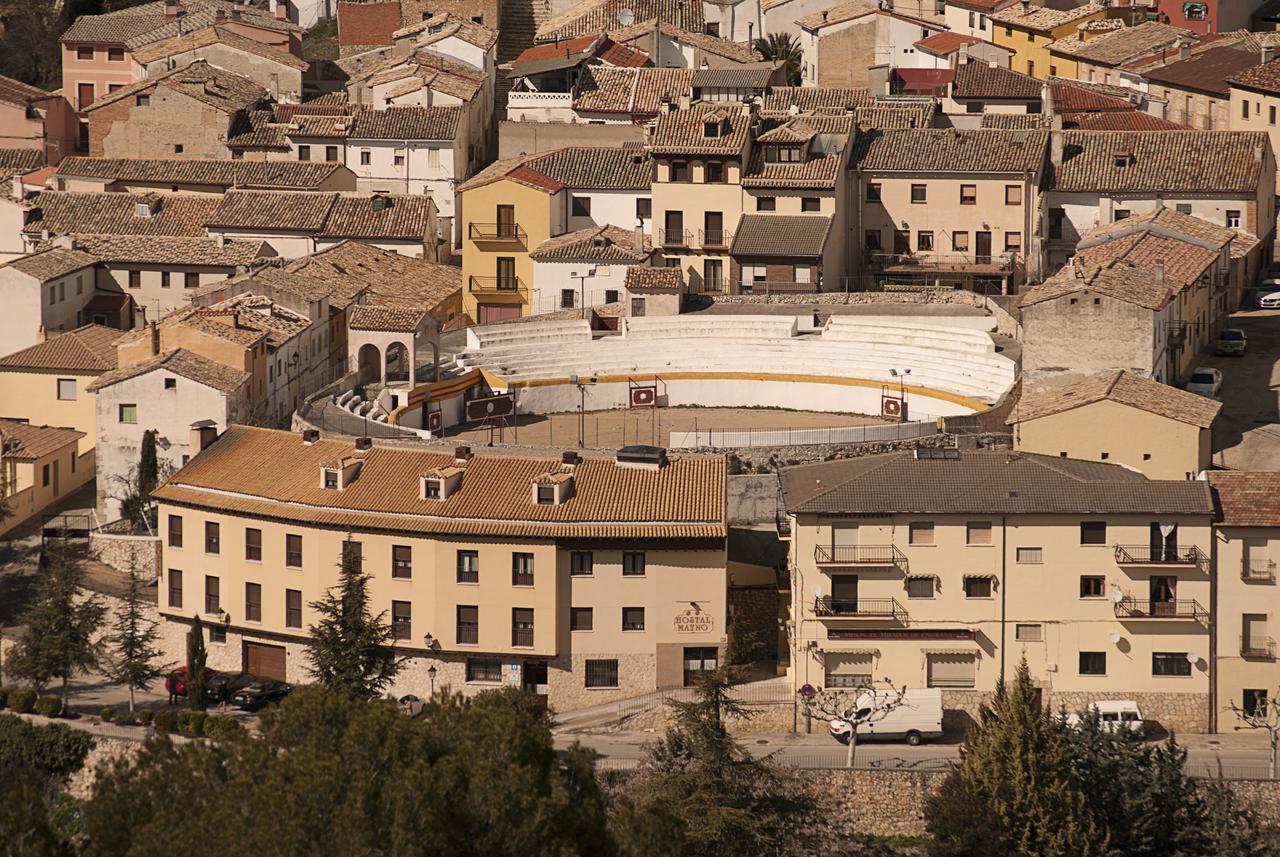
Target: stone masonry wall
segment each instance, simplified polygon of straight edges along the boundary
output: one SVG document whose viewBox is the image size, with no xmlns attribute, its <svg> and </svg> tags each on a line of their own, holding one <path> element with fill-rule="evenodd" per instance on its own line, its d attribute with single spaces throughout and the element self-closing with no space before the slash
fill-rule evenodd
<svg viewBox="0 0 1280 857">
<path fill-rule="evenodd" d="M 1149 728 L 1177 734 L 1195 733 L 1202 734 L 1208 732 L 1208 695 L 1196 693 L 1107 692 L 1093 693 L 1056 691 L 1046 688 L 1042 692 L 1042 703 L 1053 713 L 1064 708 L 1069 714 L 1083 709 L 1088 702 L 1105 699 L 1132 699 L 1137 703 Z M 979 706 L 991 697 L 990 692 L 966 690 L 943 690 L 944 731 L 950 734 L 963 734 L 969 723 L 977 719 Z"/>
<path fill-rule="evenodd" d="M 681 449 L 680 453 L 695 454 L 726 454 L 729 458 L 730 473 L 774 472 L 783 467 L 800 464 L 866 456 L 911 449 L 947 447 L 953 445 L 953 438 L 940 434 L 906 440 L 859 443 L 820 444 L 776 447 L 701 448 Z"/>
<path fill-rule="evenodd" d="M 752 662 L 766 660 L 776 660 L 778 656 L 778 643 L 779 593 L 776 585 L 747 587 L 735 586 L 728 589 L 729 619 L 738 649 L 736 654 L 740 662 Z"/>
<path fill-rule="evenodd" d="M 161 541 L 159 537 L 113 535 L 94 532 L 90 534 L 89 545 L 89 553 L 103 563 L 119 571 L 127 573 L 132 566 L 143 580 L 152 580 L 159 574 L 161 562 Z"/>
</svg>

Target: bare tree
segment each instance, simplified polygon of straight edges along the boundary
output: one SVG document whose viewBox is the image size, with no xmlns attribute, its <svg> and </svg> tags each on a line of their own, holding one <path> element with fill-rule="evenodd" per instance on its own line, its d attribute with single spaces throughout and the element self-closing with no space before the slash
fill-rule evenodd
<svg viewBox="0 0 1280 857">
<path fill-rule="evenodd" d="M 852 768 L 854 764 L 859 726 L 881 721 L 892 711 L 904 705 L 906 686 L 896 688 L 890 679 L 884 678 L 882 690 L 872 686 L 847 689 L 817 689 L 809 695 L 802 694 L 802 701 L 811 713 L 842 725 L 847 729 L 848 741 L 847 767 Z"/>
<path fill-rule="evenodd" d="M 1277 751 L 1280 746 L 1280 694 L 1257 699 L 1252 710 L 1232 704 L 1231 709 L 1245 725 L 1237 728 L 1264 729 L 1268 732 L 1270 749 L 1269 764 L 1269 778 L 1275 780 L 1277 772 Z"/>
</svg>

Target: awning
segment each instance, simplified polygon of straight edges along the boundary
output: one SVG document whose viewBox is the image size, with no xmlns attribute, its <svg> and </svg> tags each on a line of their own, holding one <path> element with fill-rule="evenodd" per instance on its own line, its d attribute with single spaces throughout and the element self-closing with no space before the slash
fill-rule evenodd
<svg viewBox="0 0 1280 857">
<path fill-rule="evenodd" d="M 958 648 L 922 648 L 921 653 L 925 655 L 952 655 L 977 657 L 980 653 L 978 649 Z"/>
<path fill-rule="evenodd" d="M 837 650 L 825 650 L 821 650 L 824 657 L 832 656 L 835 657 L 848 657 L 852 658 L 859 657 L 879 657 L 881 652 L 877 649 L 853 649 L 847 650 L 843 649 Z"/>
</svg>

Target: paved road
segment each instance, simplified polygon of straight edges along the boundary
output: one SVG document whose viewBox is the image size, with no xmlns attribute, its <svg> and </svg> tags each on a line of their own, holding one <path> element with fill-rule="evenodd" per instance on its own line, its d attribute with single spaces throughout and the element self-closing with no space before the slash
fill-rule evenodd
<svg viewBox="0 0 1280 857">
<path fill-rule="evenodd" d="M 1280 408 L 1277 401 L 1280 388 L 1280 310 L 1252 310 L 1232 314 L 1229 326 L 1244 329 L 1248 338 L 1247 353 L 1240 357 L 1202 355 L 1199 365 L 1214 367 L 1223 371 L 1224 379 L 1221 398 L 1224 406 L 1215 429 L 1214 445 L 1216 462 L 1234 469 L 1280 471 Z"/>
</svg>

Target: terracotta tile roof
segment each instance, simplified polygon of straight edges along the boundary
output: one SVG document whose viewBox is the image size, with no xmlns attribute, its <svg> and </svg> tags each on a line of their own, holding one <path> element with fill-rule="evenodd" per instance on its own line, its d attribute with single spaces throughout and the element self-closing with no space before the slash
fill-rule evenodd
<svg viewBox="0 0 1280 857">
<path fill-rule="evenodd" d="M 1064 161 L 1062 167 L 1052 167 L 1051 189 L 1064 192 L 1223 192 L 1255 194 L 1260 179 L 1262 162 L 1259 152 L 1264 152 L 1268 141 L 1265 133 L 1215 131 L 1114 132 L 1086 131 L 1065 131 L 1064 136 Z M 1116 158 L 1118 153 L 1131 154 L 1129 159 Z"/>
<path fill-rule="evenodd" d="M 44 157 L 41 151 L 33 149 L 0 148 L 0 170 L 11 172 L 27 173 L 44 166 Z"/>
<path fill-rule="evenodd" d="M 1132 112 L 1136 109 L 1134 102 L 1126 98 L 1121 98 L 1105 94 L 1089 88 L 1078 86 L 1060 79 L 1056 79 L 1048 82 L 1053 112 L 1061 113 L 1120 111 Z"/>
<path fill-rule="evenodd" d="M 232 114 L 264 102 L 269 98 L 269 93 L 255 82 L 245 77 L 212 66 L 201 58 L 185 66 L 148 77 L 108 94 L 93 102 L 85 111 L 91 112 L 158 87 L 174 90 L 227 114 Z"/>
<path fill-rule="evenodd" d="M 347 139 L 410 140 L 453 140 L 457 134 L 462 115 L 462 106 L 453 105 L 425 107 L 417 106 L 391 107 L 381 110 L 361 110 L 355 114 L 354 120 Z"/>
<path fill-rule="evenodd" d="M 302 293 L 328 296 L 333 306 L 346 306 L 356 294 L 365 293 L 368 305 L 419 308 L 433 311 L 458 293 L 463 283 L 460 268 L 411 257 L 352 241 L 346 241 L 324 251 L 294 260 L 279 271 L 280 279 L 289 278 L 303 289 Z"/>
<path fill-rule="evenodd" d="M 1207 471 L 1206 477 L 1215 499 L 1217 523 L 1226 526 L 1261 527 L 1280 527 L 1280 473 L 1268 472 L 1239 472 Z"/>
<path fill-rule="evenodd" d="M 619 43 L 609 39 L 604 47 L 598 52 L 598 58 L 606 64 L 617 67 L 643 67 L 649 64 L 650 58 L 647 52 L 639 48 Z"/>
<path fill-rule="evenodd" d="M 833 222 L 831 216 L 807 215 L 744 214 L 739 221 L 730 252 L 732 256 L 771 257 L 810 259 L 822 256 Z"/>
<path fill-rule="evenodd" d="M 60 334 L 15 353 L 0 357 L 0 367 L 11 369 L 55 370 L 91 374 L 99 373 L 115 369 L 117 365 L 117 354 L 115 342 L 121 334 L 120 330 L 99 325 L 88 325 Z"/>
<path fill-rule="evenodd" d="M 1071 9 L 1058 9 L 1042 6 L 1032 6 L 1024 12 L 1021 4 L 1014 4 L 992 14 L 991 19 L 1002 24 L 1006 24 L 1040 33 L 1047 33 L 1059 27 L 1105 11 L 1103 7 L 1091 2 Z"/>
<path fill-rule="evenodd" d="M 978 11 L 989 13 L 993 11 L 998 7 L 1006 7 L 1015 4 L 1019 0 L 948 0 L 948 5 Z"/>
<path fill-rule="evenodd" d="M 1188 30 L 1153 21 L 1145 21 L 1133 27 L 1124 27 L 1113 32 L 1083 39 L 1078 33 L 1052 42 L 1049 46 L 1050 52 L 1088 61 L 1092 64 L 1115 67 L 1175 47 L 1184 40 L 1192 40 L 1196 35 Z"/>
<path fill-rule="evenodd" d="M 35 461 L 76 442 L 86 434 L 69 428 L 32 425 L 22 421 L 0 418 L 0 436 L 6 448 L 4 457 L 11 460 L 24 461 Z"/>
<path fill-rule="evenodd" d="M 78 234 L 73 232 L 72 237 L 76 248 L 103 262 L 143 264 L 162 264 L 225 267 L 247 266 L 256 260 L 269 255 L 261 241 L 228 241 L 220 245 L 215 239 L 155 236 Z"/>
<path fill-rule="evenodd" d="M 782 490 L 787 510 L 804 514 L 967 513 L 996 514 L 1130 514 L 1136 509 L 1148 514 L 1211 515 L 1214 509 L 1207 483 L 1185 480 L 1148 480 L 1139 473 L 1120 466 L 1007 451 L 963 451 L 958 459 L 916 459 L 908 452 L 788 468 L 782 472 Z"/>
<path fill-rule="evenodd" d="M 866 130 L 881 129 L 930 128 L 933 118 L 940 106 L 936 99 L 896 103 L 886 103 L 857 108 L 855 114 L 858 127 Z"/>
<path fill-rule="evenodd" d="M 228 395 L 233 394 L 249 381 L 251 377 L 249 373 L 214 361 L 183 348 L 176 348 L 134 364 L 120 368 L 102 375 L 86 388 L 91 393 L 157 370 L 167 371 Z"/>
<path fill-rule="evenodd" d="M 636 249 L 634 231 L 611 225 L 590 227 L 548 239 L 540 244 L 529 254 L 532 259 L 545 262 L 620 264 L 637 264 L 649 259 L 653 247 L 647 235 L 642 237 L 640 250 Z"/>
<path fill-rule="evenodd" d="M 1239 72 L 1229 75 L 1227 79 L 1228 84 L 1268 94 L 1280 94 L 1280 60 L 1274 60 L 1268 63 L 1255 65 Z"/>
<path fill-rule="evenodd" d="M 658 116 L 650 143 L 650 151 L 657 155 L 702 154 L 720 154 L 731 155 L 743 152 L 748 140 L 753 117 L 745 114 L 739 106 L 731 103 L 725 106 L 714 104 L 698 104 L 686 109 L 675 110 Z M 715 126 L 717 136 L 707 136 L 708 126 Z"/>
<path fill-rule="evenodd" d="M 855 135 L 853 162 L 862 170 L 909 172 L 1035 173 L 1040 169 L 1045 160 L 1049 135 L 1044 131 L 1031 131 L 931 129 L 907 129 L 903 130 L 876 130 Z"/>
<path fill-rule="evenodd" d="M 213 25 L 190 31 L 151 43 L 133 52 L 133 59 L 144 65 L 179 54 L 194 51 L 217 43 L 299 71 L 307 71 L 309 64 L 292 54 L 243 35 L 224 26 Z"/>
<path fill-rule="evenodd" d="M 541 537 L 660 538 L 723 538 L 725 534 L 725 460 L 721 457 L 677 457 L 661 470 L 623 468 L 606 458 L 586 455 L 575 469 L 572 497 L 557 505 L 537 505 L 530 500 L 532 480 L 557 465 L 556 459 L 477 454 L 467 463 L 459 488 L 444 501 L 423 501 L 420 494 L 419 474 L 454 464 L 453 452 L 376 445 L 363 455 L 358 477 L 343 491 L 320 488 L 319 472 L 323 463 L 354 455 L 351 442 L 325 439 L 305 447 L 297 434 L 243 426 L 234 426 L 154 493 L 163 502 L 209 506 L 236 513 L 340 525 L 354 530 L 389 529 L 425 533 L 457 533 Z"/>
<path fill-rule="evenodd" d="M 450 37 L 454 37 L 487 51 L 495 45 L 498 39 L 498 31 L 448 12 L 435 15 L 428 19 L 401 28 L 392 33 L 393 41 L 416 35 L 422 36 L 413 42 L 418 45 L 430 45 Z"/>
<path fill-rule="evenodd" d="M 848 0 L 820 11 L 796 19 L 795 23 L 804 30 L 816 31 L 824 27 L 831 26 L 876 13 L 881 8 L 881 4 L 876 0 Z"/>
<path fill-rule="evenodd" d="M 959 66 L 956 70 L 952 93 L 954 98 L 994 100 L 1004 99 L 1019 100 L 1041 100 L 1044 82 L 1033 77 L 1002 67 L 993 67 L 986 62 L 971 61 Z"/>
<path fill-rule="evenodd" d="M 578 95 L 573 104 L 574 111 L 633 114 L 640 116 L 653 116 L 659 112 L 664 98 L 676 101 L 681 97 L 691 94 L 691 81 L 695 71 L 690 69 L 646 68 L 618 68 L 603 66 L 589 66 L 584 69 L 577 88 Z"/>
<path fill-rule="evenodd" d="M 8 267 L 44 282 L 93 266 L 98 261 L 95 257 L 84 252 L 60 247 L 55 247 L 12 260 L 0 267 Z"/>
<path fill-rule="evenodd" d="M 543 63 L 550 61 L 554 63 L 570 61 L 573 66 L 593 55 L 596 47 L 605 37 L 600 31 L 590 34 L 543 44 L 537 44 L 525 49 L 512 60 L 513 76 L 524 70 L 528 73 L 543 69 Z M 546 68 L 559 68 L 561 65 L 551 65 Z"/>
<path fill-rule="evenodd" d="M 1160 206 L 1154 209 L 1134 215 L 1127 218 L 1097 227 L 1082 236 L 1081 242 L 1085 244 L 1137 232 L 1156 231 L 1160 234 L 1167 234 L 1187 236 L 1220 248 L 1240 235 L 1236 230 L 1216 225 L 1197 216 L 1180 213 L 1173 209 Z"/>
<path fill-rule="evenodd" d="M 1259 53 L 1242 49 L 1234 44 L 1214 48 L 1145 72 L 1148 82 L 1172 88 L 1191 90 L 1222 97 L 1228 96 L 1230 91 L 1230 79 L 1247 70 L 1260 65 Z"/>
<path fill-rule="evenodd" d="M 157 323 L 162 331 L 179 327 L 197 331 L 209 337 L 231 343 L 247 349 L 255 347 L 265 339 L 285 333 L 284 339 L 308 326 L 306 318 L 283 308 L 280 325 L 275 323 L 271 317 L 272 307 L 269 299 L 257 295 L 243 294 L 234 296 L 211 306 L 187 307 L 174 310 L 161 317 Z M 129 344 L 146 340 L 151 336 L 149 327 L 141 327 L 125 333 L 116 341 L 120 344 Z M 267 310 L 266 316 L 255 309 Z"/>
<path fill-rule="evenodd" d="M 402 307 L 392 307 L 359 305 L 353 308 L 348 326 L 350 330 L 382 331 L 415 333 L 428 314 L 425 310 Z"/>
<path fill-rule="evenodd" d="M 1219 402 L 1173 387 L 1128 371 L 1116 370 L 1094 374 L 1082 379 L 1052 385 L 1033 392 L 1024 392 L 1007 423 L 1012 424 L 1046 417 L 1105 400 L 1115 402 L 1202 428 L 1210 428 L 1223 405 Z"/>
<path fill-rule="evenodd" d="M 1035 130 L 1048 128 L 1048 117 L 1043 114 L 1013 114 L 983 113 L 980 128 L 985 129 L 1012 130 Z"/>
<path fill-rule="evenodd" d="M 695 89 L 755 89 L 761 92 L 776 78 L 780 79 L 777 68 L 772 65 L 757 64 L 748 66 L 697 69 L 692 77 L 691 86 Z"/>
<path fill-rule="evenodd" d="M 678 268 L 637 266 L 632 266 L 627 268 L 625 283 L 626 289 L 630 292 L 681 292 L 685 288 L 681 272 Z"/>
<path fill-rule="evenodd" d="M 505 178 L 554 193 L 561 188 L 649 192 L 654 176 L 653 162 L 647 152 L 637 149 L 585 147 L 569 147 L 539 154 L 498 161 L 458 187 L 462 192 Z"/>
<path fill-rule="evenodd" d="M 374 210 L 374 196 L 339 196 L 331 207 L 320 236 L 330 238 L 356 239 L 360 238 L 419 241 L 434 240 L 435 236 L 429 234 L 432 216 L 436 210 L 434 199 L 429 195 L 377 195 L 384 203 L 382 210 Z"/>
<path fill-rule="evenodd" d="M 275 122 L 272 111 L 268 110 L 251 110 L 238 114 L 228 136 L 227 144 L 230 149 L 263 148 L 289 150 L 290 147 L 285 124 Z"/>
<path fill-rule="evenodd" d="M 210 196 L 115 193 L 84 193 L 44 191 L 31 198 L 30 218 L 23 230 L 29 234 L 38 234 L 45 229 L 56 235 L 84 233 L 123 235 L 155 235 L 181 237 L 207 237 L 205 225 L 220 203 L 219 198 Z M 137 207 L 144 204 L 153 207 L 150 216 L 139 216 Z"/>
<path fill-rule="evenodd" d="M 246 191 L 232 190 L 216 200 L 218 205 L 206 220 L 207 226 L 278 231 L 294 231 L 317 232 L 324 227 L 337 194 L 331 193 L 299 193 L 276 191 Z"/>
<path fill-rule="evenodd" d="M 224 188 L 240 187 L 315 190 L 345 168 L 341 163 L 284 161 L 263 161 L 181 158 L 149 159 L 99 158 L 73 156 L 64 159 L 59 166 L 58 175 L 66 177 L 100 178 L 115 181 L 218 185 Z"/>
<path fill-rule="evenodd" d="M 946 56 L 957 51 L 962 47 L 968 45 L 977 44 L 982 41 L 975 37 L 948 31 L 932 34 L 915 42 L 915 47 L 939 56 Z"/>
<path fill-rule="evenodd" d="M 1068 265 L 1042 283 L 1031 287 L 1022 293 L 1019 299 L 1019 306 L 1025 309 L 1036 304 L 1083 292 L 1096 293 L 1152 310 L 1159 310 L 1166 306 L 1175 292 L 1171 282 L 1159 282 L 1152 268 L 1137 266 L 1124 261 L 1112 261 L 1103 267 L 1091 269 L 1077 269 Z"/>
<path fill-rule="evenodd" d="M 1100 266 L 1115 260 L 1122 260 L 1153 269 L 1158 265 L 1164 265 L 1166 278 L 1182 286 L 1197 282 L 1219 258 L 1219 252 L 1174 237 L 1145 232 L 1140 232 L 1115 238 L 1076 250 L 1081 262 L 1086 267 Z"/>
<path fill-rule="evenodd" d="M 665 21 L 659 25 L 661 33 L 684 46 L 740 63 L 751 63 L 761 61 L 763 56 L 750 45 L 733 41 L 699 31 L 695 32 Z M 652 34 L 655 27 L 655 19 L 650 18 L 625 28 L 611 29 L 607 32 L 610 38 L 618 42 L 632 42 Z"/>
<path fill-rule="evenodd" d="M 364 3 L 342 2 L 337 3 L 337 17 L 339 45 L 343 47 L 357 46 L 389 45 L 393 43 L 392 34 L 401 27 L 400 4 L 397 0 L 390 2 L 368 2 Z"/>
<path fill-rule="evenodd" d="M 874 106 L 876 100 L 866 89 L 833 87 L 775 87 L 763 97 L 760 109 L 761 116 L 788 116 L 793 106 L 799 114 L 815 113 L 847 113 L 850 107 L 861 108 Z"/>
<path fill-rule="evenodd" d="M 742 176 L 741 183 L 743 187 L 756 188 L 779 187 L 826 189 L 835 189 L 844 161 L 844 152 L 839 150 L 825 154 L 812 155 L 802 162 L 765 162 L 762 149 L 757 148 L 752 154 L 747 168 Z"/>
<path fill-rule="evenodd" d="M 647 21 L 656 19 L 664 23 L 670 23 L 686 31 L 703 32 L 705 23 L 702 3 L 691 3 L 680 0 L 585 0 L 567 10 L 546 20 L 536 31 L 536 41 L 554 41 L 603 32 L 619 23 L 619 11 L 630 11 L 633 21 Z"/>
<path fill-rule="evenodd" d="M 175 19 L 165 18 L 165 0 L 157 0 L 100 15 L 86 15 L 78 17 L 59 39 L 64 43 L 87 42 L 123 44 L 132 51 L 156 41 L 169 38 L 182 32 L 196 30 L 215 23 L 217 11 L 222 11 L 229 19 L 238 14 L 243 24 L 281 32 L 301 32 L 301 28 L 289 22 L 275 19 L 272 15 L 249 5 L 221 0 L 176 0 L 184 14 Z"/>
<path fill-rule="evenodd" d="M 50 93 L 10 77 L 0 76 L 0 102 L 21 106 L 37 101 L 41 101 L 52 97 Z"/>
<path fill-rule="evenodd" d="M 1187 126 L 1134 110 L 1125 112 L 1113 111 L 1098 113 L 1077 113 L 1064 120 L 1064 128 L 1091 131 L 1178 131 L 1192 130 Z"/>
</svg>

